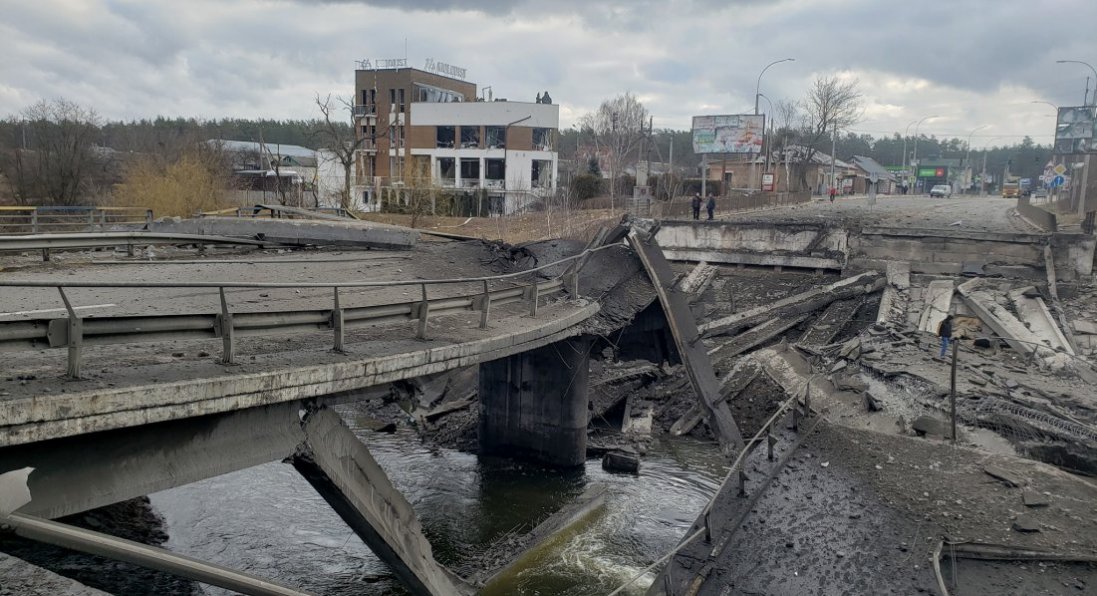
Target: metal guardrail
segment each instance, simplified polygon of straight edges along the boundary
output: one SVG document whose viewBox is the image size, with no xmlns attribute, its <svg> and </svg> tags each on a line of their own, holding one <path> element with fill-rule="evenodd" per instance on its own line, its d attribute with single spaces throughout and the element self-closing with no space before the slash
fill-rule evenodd
<svg viewBox="0 0 1097 596">
<path fill-rule="evenodd" d="M 275 242 L 233 237 L 178 233 L 148 232 L 132 232 L 57 233 L 22 236 L 0 236 L 0 252 L 41 250 L 44 261 L 50 261 L 50 251 L 56 249 L 64 249 L 126 246 L 128 255 L 133 256 L 136 245 L 195 244 L 201 246 L 208 244 L 232 244 L 264 247 L 279 244 Z"/>
<path fill-rule="evenodd" d="M 145 226 L 153 220 L 153 210 L 139 207 L 56 206 L 0 206 L 0 235 L 16 235 L 104 230 L 114 226 Z"/>
<path fill-rule="evenodd" d="M 537 316 L 541 297 L 562 291 L 578 298 L 579 272 L 589 254 L 609 247 L 588 248 L 575 255 L 522 272 L 483 277 L 404 281 L 318 282 L 105 282 L 74 280 L 59 281 L 45 280 L 16 281 L 0 280 L 0 287 L 44 287 L 57 289 L 68 314 L 67 318 L 41 319 L 0 322 L 0 352 L 66 347 L 68 351 L 68 377 L 80 378 L 83 346 L 143 343 L 171 340 L 221 338 L 223 342 L 221 363 L 234 364 L 237 337 L 314 332 L 331 329 L 336 352 L 345 352 L 345 332 L 347 328 L 394 321 L 418 321 L 416 337 L 426 340 L 429 317 L 472 311 L 480 311 L 480 329 L 487 328 L 492 307 L 519 302 L 528 302 L 530 316 Z M 173 315 L 98 317 L 81 318 L 64 290 L 73 288 L 218 288 L 221 312 Z M 326 288 L 334 290 L 331 309 L 318 309 L 249 313 L 232 313 L 225 292 L 226 288 Z M 341 305 L 339 289 L 420 286 L 421 300 L 362 307 L 345 308 Z M 571 263 L 569 267 L 549 280 L 492 290 L 489 283 L 535 275 L 547 269 Z M 476 283 L 483 287 L 479 292 L 431 299 L 428 294 L 428 286 Z"/>
</svg>

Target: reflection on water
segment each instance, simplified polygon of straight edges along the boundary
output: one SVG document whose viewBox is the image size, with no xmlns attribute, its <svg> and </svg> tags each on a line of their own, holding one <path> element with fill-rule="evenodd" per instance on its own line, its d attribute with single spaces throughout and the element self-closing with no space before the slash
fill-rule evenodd
<svg viewBox="0 0 1097 596">
<path fill-rule="evenodd" d="M 426 448 L 412 431 L 403 430 L 393 435 L 373 433 L 356 425 L 358 415 L 352 404 L 340 410 L 417 512 L 440 562 L 457 567 L 471 555 L 509 531 L 525 531 L 580 494 L 588 483 L 603 483 L 609 486 L 608 509 L 594 524 L 519 573 L 511 594 L 605 594 L 674 547 L 718 485 L 725 463 L 712 446 L 687 440 L 657 443 L 645 459 L 640 477 L 605 473 L 594 459 L 583 469 L 566 472 L 503 459 L 483 458 L 452 450 Z M 400 593 L 398 586 L 388 570 L 288 464 L 272 463 L 151 495 L 153 506 L 166 518 L 170 549 L 322 594 Z M 639 581 L 633 593 L 642 593 L 652 578 Z M 222 594 L 221 590 L 206 588 L 207 593 Z"/>
</svg>

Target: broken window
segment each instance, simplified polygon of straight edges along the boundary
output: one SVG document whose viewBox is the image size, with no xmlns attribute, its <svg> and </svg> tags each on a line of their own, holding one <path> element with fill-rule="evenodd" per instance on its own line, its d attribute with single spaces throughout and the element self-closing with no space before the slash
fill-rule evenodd
<svg viewBox="0 0 1097 596">
<path fill-rule="evenodd" d="M 439 158 L 437 159 L 440 183 L 444 186 L 455 186 L 456 174 L 455 158 Z"/>
<path fill-rule="evenodd" d="M 551 188 L 552 178 L 552 160 L 532 160 L 531 171 L 532 188 Z"/>
<path fill-rule="evenodd" d="M 546 128 L 533 128 L 533 149 L 541 151 L 552 151 L 552 129 Z"/>
<path fill-rule="evenodd" d="M 485 185 L 489 188 L 503 188 L 506 169 L 505 164 L 505 160 L 501 159 L 485 159 Z"/>
<path fill-rule="evenodd" d="M 479 148 L 480 142 L 480 131 L 479 127 L 469 126 L 461 126 L 461 148 Z"/>
<path fill-rule="evenodd" d="M 497 149 L 505 148 L 505 127 L 499 126 L 486 126 L 486 137 L 487 147 Z"/>
<path fill-rule="evenodd" d="M 453 148 L 455 139 L 455 128 L 452 126 L 440 126 L 436 128 L 436 148 Z"/>
<path fill-rule="evenodd" d="M 480 172 L 480 160 L 477 158 L 462 158 L 460 161 L 460 169 L 462 181 L 462 186 L 471 187 L 479 186 Z"/>
<path fill-rule="evenodd" d="M 413 90 L 413 100 L 418 102 L 437 103 L 453 103 L 463 101 L 463 94 L 433 86 L 416 83 Z"/>
</svg>

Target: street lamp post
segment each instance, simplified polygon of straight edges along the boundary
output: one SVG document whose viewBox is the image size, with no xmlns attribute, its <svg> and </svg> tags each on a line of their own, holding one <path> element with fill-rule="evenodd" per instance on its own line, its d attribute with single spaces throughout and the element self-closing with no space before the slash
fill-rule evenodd
<svg viewBox="0 0 1097 596">
<path fill-rule="evenodd" d="M 754 113 L 757 116 L 759 108 L 758 103 L 760 89 L 760 81 L 765 72 L 771 67 L 779 63 L 795 61 L 795 58 L 785 58 L 772 62 L 763 68 L 759 74 L 757 79 L 756 86 Z"/>
<path fill-rule="evenodd" d="M 982 125 L 977 127 L 970 132 L 967 139 L 966 148 L 965 166 L 967 167 L 969 174 L 969 179 L 968 183 L 970 187 L 973 177 L 971 174 L 974 170 L 970 162 L 971 144 L 971 140 L 975 132 L 989 127 L 991 125 Z"/>
<path fill-rule="evenodd" d="M 765 157 L 763 174 L 768 173 L 769 169 L 771 140 L 764 128 L 763 133 L 763 137 L 765 145 Z M 758 94 L 758 97 L 766 100 L 770 110 L 767 113 L 766 123 L 771 133 L 773 129 L 772 121 L 773 109 L 773 105 L 770 99 L 763 94 Z"/>
<path fill-rule="evenodd" d="M 910 127 L 916 124 L 919 120 L 914 120 L 909 123 L 905 129 L 903 137 L 903 143 L 902 166 L 906 182 L 909 184 L 910 180 L 910 176 L 906 173 L 908 155 L 907 157 L 907 139 L 909 135 Z"/>
<path fill-rule="evenodd" d="M 759 74 L 756 81 L 756 87 L 754 107 L 754 115 L 758 115 L 759 111 L 760 83 L 762 77 L 769 68 L 779 63 L 795 61 L 795 58 L 786 58 L 771 62 L 764 67 Z M 753 193 L 754 189 L 758 187 L 755 180 L 755 160 L 752 156 L 750 178 L 751 192 Z"/>
<path fill-rule="evenodd" d="M 913 167 L 917 167 L 917 160 L 918 138 L 920 125 L 927 120 L 940 117 L 936 115 L 925 117 L 918 121 L 915 126 L 912 165 Z M 917 176 L 915 176 L 915 183 L 917 186 Z"/>
<path fill-rule="evenodd" d="M 509 128 L 519 123 L 532 119 L 532 114 L 506 124 L 504 128 L 504 136 L 503 140 L 504 146 L 504 162 L 503 195 L 502 215 L 506 215 L 506 210 L 508 179 L 509 174 L 508 167 L 509 132 Z"/>
<path fill-rule="evenodd" d="M 1093 73 L 1096 81 L 1097 79 L 1097 70 L 1087 62 L 1075 60 L 1057 60 L 1056 63 L 1061 64 L 1070 63 L 1083 65 L 1089 68 Z M 1095 90 L 1092 102 L 1093 105 L 1097 105 L 1097 90 Z M 1091 105 L 1091 103 L 1088 97 L 1088 82 L 1087 85 L 1087 100 L 1086 105 Z"/>
</svg>

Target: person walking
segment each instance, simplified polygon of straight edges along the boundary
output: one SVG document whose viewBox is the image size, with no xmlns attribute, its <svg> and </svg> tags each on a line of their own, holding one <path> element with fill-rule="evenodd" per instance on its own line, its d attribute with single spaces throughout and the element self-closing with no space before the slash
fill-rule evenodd
<svg viewBox="0 0 1097 596">
<path fill-rule="evenodd" d="M 940 339 L 940 348 L 939 359 L 945 359 L 953 333 L 953 315 L 949 314 L 943 319 L 938 328 L 938 335 Z"/>
<path fill-rule="evenodd" d="M 699 220 L 699 217 L 702 204 L 702 201 L 700 193 L 695 193 L 691 200 L 692 215 L 694 220 Z"/>
<path fill-rule="evenodd" d="M 835 187 L 833 186 L 832 185 L 829 189 L 829 199 L 831 203 L 833 203 L 835 199 L 836 193 L 837 192 Z"/>
<path fill-rule="evenodd" d="M 707 220 L 713 220 L 716 203 L 714 195 L 709 195 L 706 205 L 707 215 Z"/>
</svg>

